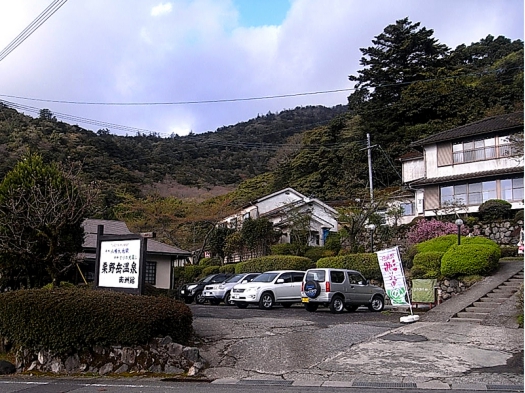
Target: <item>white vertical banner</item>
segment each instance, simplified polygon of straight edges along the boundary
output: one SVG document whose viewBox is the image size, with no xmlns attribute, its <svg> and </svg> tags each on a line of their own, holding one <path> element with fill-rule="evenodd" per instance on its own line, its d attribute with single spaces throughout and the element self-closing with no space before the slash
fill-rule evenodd
<svg viewBox="0 0 525 393">
<path fill-rule="evenodd" d="M 408 301 L 406 281 L 399 253 L 398 246 L 392 248 L 381 250 L 376 252 L 383 278 L 385 289 L 385 291 L 390 299 L 393 306 L 405 306 L 410 305 Z"/>
</svg>

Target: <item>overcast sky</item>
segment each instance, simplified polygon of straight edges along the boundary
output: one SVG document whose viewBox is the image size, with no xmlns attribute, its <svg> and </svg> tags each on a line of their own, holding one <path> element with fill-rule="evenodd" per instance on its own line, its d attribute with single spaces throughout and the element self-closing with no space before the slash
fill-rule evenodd
<svg viewBox="0 0 525 393">
<path fill-rule="evenodd" d="M 40 27 L 0 62 L 0 99 L 39 109 L 48 107 L 61 121 L 63 114 L 94 120 L 94 124 L 63 118 L 67 122 L 95 131 L 104 127 L 119 135 L 136 135 L 136 129 L 168 135 L 174 133 L 181 135 L 211 131 L 265 114 L 299 106 L 345 104 L 353 86 L 347 77 L 360 69 L 361 48 L 371 46 L 373 38 L 381 33 L 386 26 L 406 17 L 434 31 L 434 37 L 451 48 L 463 43 L 468 45 L 490 35 L 524 40 L 524 0 L 160 0 L 69 0 Z M 0 0 L 0 51 L 4 48 L 51 4 L 53 0 Z M 280 95 L 294 95 L 294 97 L 247 100 Z M 151 105 L 107 105 L 116 103 L 147 103 Z M 38 117 L 28 108 L 22 112 Z M 335 90 L 345 91 L 301 95 Z M 58 103 L 50 101 L 66 101 L 78 103 Z"/>
</svg>

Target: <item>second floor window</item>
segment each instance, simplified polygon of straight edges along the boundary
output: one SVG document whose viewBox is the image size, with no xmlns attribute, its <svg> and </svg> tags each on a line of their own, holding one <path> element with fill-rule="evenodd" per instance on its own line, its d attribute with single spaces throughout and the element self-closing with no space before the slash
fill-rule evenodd
<svg viewBox="0 0 525 393">
<path fill-rule="evenodd" d="M 500 136 L 472 141 L 456 143 L 453 144 L 453 163 L 464 163 L 487 160 L 502 157 L 512 156 L 516 154 L 516 149 L 512 145 L 508 136 Z"/>
</svg>

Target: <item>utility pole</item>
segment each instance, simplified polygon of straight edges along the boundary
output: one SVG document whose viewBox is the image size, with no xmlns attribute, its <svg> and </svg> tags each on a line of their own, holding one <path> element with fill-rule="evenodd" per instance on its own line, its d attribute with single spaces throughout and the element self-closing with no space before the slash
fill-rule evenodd
<svg viewBox="0 0 525 393">
<path fill-rule="evenodd" d="M 369 174 L 370 192 L 370 199 L 371 205 L 372 205 L 374 201 L 373 190 L 373 182 L 372 169 L 371 150 L 373 146 L 371 146 L 370 141 L 370 134 L 367 133 L 367 143 L 368 163 Z"/>
</svg>

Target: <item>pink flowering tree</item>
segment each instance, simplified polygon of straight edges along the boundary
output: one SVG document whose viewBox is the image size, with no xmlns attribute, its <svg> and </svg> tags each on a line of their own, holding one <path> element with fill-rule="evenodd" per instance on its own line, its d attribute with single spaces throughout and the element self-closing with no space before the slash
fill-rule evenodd
<svg viewBox="0 0 525 393">
<path fill-rule="evenodd" d="M 429 221 L 425 220 L 420 220 L 407 232 L 407 240 L 409 245 L 415 244 L 444 235 L 457 234 L 458 228 L 456 224 L 451 222 L 438 221 L 438 220 L 433 219 Z M 466 225 L 462 225 L 460 229 L 461 235 L 465 236 L 469 234 L 469 230 Z"/>
</svg>

